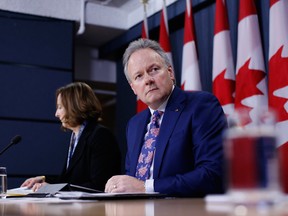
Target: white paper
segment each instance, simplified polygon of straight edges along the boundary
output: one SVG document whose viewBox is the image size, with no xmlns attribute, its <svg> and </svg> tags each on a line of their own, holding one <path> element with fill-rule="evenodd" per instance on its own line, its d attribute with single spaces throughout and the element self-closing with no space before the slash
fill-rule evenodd
<svg viewBox="0 0 288 216">
<path fill-rule="evenodd" d="M 7 196 L 17 196 L 26 195 L 30 193 L 33 193 L 33 190 L 26 187 L 18 187 L 20 188 L 15 188 L 7 190 Z"/>
</svg>

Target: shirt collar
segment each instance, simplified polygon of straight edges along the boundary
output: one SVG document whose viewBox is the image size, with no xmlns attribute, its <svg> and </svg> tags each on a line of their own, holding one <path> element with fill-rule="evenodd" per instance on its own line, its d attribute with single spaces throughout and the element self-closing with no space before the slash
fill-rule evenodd
<svg viewBox="0 0 288 216">
<path fill-rule="evenodd" d="M 173 84 L 172 89 L 172 90 L 170 94 L 166 100 L 161 104 L 157 110 L 160 111 L 165 112 L 166 107 L 169 99 L 175 87 Z M 153 110 L 153 109 L 149 107 L 149 109 L 152 116 L 155 110 Z"/>
<path fill-rule="evenodd" d="M 78 141 L 82 133 L 85 128 L 86 124 L 87 126 L 87 121 L 84 121 L 80 127 L 79 132 L 76 138 L 77 142 Z"/>
</svg>

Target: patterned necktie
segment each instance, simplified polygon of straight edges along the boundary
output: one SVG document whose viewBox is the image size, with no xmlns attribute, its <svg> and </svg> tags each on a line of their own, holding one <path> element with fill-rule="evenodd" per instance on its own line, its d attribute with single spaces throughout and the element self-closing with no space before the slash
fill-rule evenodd
<svg viewBox="0 0 288 216">
<path fill-rule="evenodd" d="M 136 170 L 136 178 L 137 178 L 144 181 L 149 178 L 151 164 L 154 156 L 156 140 L 160 130 L 159 124 L 159 120 L 161 116 L 163 113 L 162 111 L 159 111 L 155 110 L 152 117 L 150 126 L 147 134 L 145 137 L 144 143 L 142 147 L 141 153 L 140 153 Z"/>
</svg>

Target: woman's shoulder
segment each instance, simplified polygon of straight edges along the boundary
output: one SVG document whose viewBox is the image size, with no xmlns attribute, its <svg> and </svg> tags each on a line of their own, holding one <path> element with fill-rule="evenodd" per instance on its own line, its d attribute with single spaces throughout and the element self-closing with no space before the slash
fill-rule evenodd
<svg viewBox="0 0 288 216">
<path fill-rule="evenodd" d="M 112 133 L 110 129 L 99 122 L 97 121 L 88 121 L 86 127 L 87 127 L 87 131 L 92 131 L 96 132 L 100 131 L 102 133 Z"/>
</svg>

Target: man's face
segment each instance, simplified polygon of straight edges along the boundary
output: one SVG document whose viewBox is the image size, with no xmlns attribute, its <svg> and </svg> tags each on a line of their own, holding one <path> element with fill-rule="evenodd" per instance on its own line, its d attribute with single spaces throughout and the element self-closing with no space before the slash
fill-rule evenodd
<svg viewBox="0 0 288 216">
<path fill-rule="evenodd" d="M 167 68 L 163 59 L 154 51 L 152 49 L 146 48 L 147 49 L 142 49 L 135 52 L 130 56 L 127 66 L 128 75 L 131 81 L 130 85 L 134 93 L 146 104 L 153 109 L 157 109 L 168 97 L 170 94 L 172 89 L 173 83 L 175 79 L 172 67 L 170 66 Z"/>
</svg>

